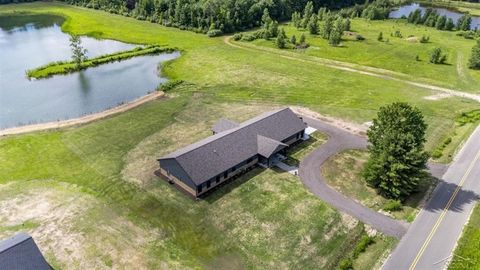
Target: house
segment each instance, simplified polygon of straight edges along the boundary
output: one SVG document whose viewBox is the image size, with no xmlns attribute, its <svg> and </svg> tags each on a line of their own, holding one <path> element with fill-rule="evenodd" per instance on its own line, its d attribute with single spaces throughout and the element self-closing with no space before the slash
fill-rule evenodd
<svg viewBox="0 0 480 270">
<path fill-rule="evenodd" d="M 34 241 L 30 235 L 24 233 L 20 233 L 12 237 L 4 240 L 0 242 L 0 269 L 17 270 L 48 270 L 52 269 L 45 259 Z"/>
<path fill-rule="evenodd" d="M 285 108 L 263 114 L 240 124 L 223 118 L 211 128 L 214 135 L 158 159 L 160 166 L 159 174 L 173 184 L 195 197 L 199 196 L 218 185 L 235 176 L 242 173 L 259 164 L 267 167 L 271 166 L 272 160 L 279 153 L 285 153 L 286 149 L 292 144 L 303 138 L 307 126 L 304 121 L 288 108 Z"/>
</svg>

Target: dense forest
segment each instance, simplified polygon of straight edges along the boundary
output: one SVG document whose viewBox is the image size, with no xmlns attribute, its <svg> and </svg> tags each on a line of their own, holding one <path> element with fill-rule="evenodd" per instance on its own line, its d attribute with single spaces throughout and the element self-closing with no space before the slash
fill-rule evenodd
<svg viewBox="0 0 480 270">
<path fill-rule="evenodd" d="M 302 11 L 306 5 L 307 0 L 63 0 L 67 3 L 91 8 L 104 10 L 112 13 L 116 13 L 137 18 L 141 20 L 147 20 L 164 25 L 176 27 L 193 31 L 205 33 L 211 31 L 212 35 L 244 30 L 261 25 L 261 21 L 264 9 L 268 9 L 271 18 L 278 21 L 282 21 L 290 19 L 293 12 L 298 11 Z M 330 9 L 338 9 L 349 6 L 365 3 L 365 0 L 313 0 L 313 6 L 315 11 L 322 7 Z M 19 2 L 26 2 L 30 0 L 0 0 L 0 3 Z"/>
</svg>

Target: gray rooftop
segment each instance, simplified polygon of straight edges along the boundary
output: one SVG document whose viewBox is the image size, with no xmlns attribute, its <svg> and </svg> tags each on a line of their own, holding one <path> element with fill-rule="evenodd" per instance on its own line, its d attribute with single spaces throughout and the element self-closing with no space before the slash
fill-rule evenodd
<svg viewBox="0 0 480 270">
<path fill-rule="evenodd" d="M 17 270 L 50 270 L 51 268 L 44 258 L 31 236 L 24 233 L 20 233 L 12 237 L 4 240 L 0 242 L 0 269 Z"/>
<path fill-rule="evenodd" d="M 194 183 L 198 185 L 216 176 L 238 164 L 259 153 L 267 155 L 272 153 L 275 148 L 283 146 L 280 142 L 305 129 L 306 125 L 295 113 L 288 108 L 284 109 L 268 112 L 239 124 L 238 126 L 216 134 L 198 142 L 178 150 L 159 159 L 175 159 L 178 163 L 189 176 Z M 259 135 L 268 139 L 258 139 Z"/>
</svg>

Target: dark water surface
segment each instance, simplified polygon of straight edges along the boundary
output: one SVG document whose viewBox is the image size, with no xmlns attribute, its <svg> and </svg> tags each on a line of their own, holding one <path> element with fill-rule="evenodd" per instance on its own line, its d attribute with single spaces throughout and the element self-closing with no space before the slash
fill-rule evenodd
<svg viewBox="0 0 480 270">
<path fill-rule="evenodd" d="M 26 78 L 25 71 L 54 61 L 71 59 L 71 52 L 69 46 L 69 36 L 61 31 L 60 26 L 64 19 L 54 16 L 27 15 L 17 16 L 0 17 L 0 129 L 22 125 L 67 119 L 101 111 L 135 99 L 152 91 L 167 79 L 159 77 L 157 67 L 160 62 L 170 60 L 178 57 L 179 53 L 162 54 L 155 56 L 142 56 L 119 62 L 107 64 L 76 73 L 31 81 Z M 82 44 L 88 51 L 89 57 L 131 49 L 134 45 L 108 40 L 98 40 L 82 36 Z"/>
<path fill-rule="evenodd" d="M 390 18 L 400 18 L 403 16 L 408 17 L 409 14 L 417 9 L 421 10 L 423 15 L 427 7 L 437 11 L 440 16 L 446 15 L 447 17 L 452 19 L 456 23 L 458 19 L 465 14 L 444 8 L 433 7 L 429 7 L 423 6 L 417 3 L 413 3 L 406 5 L 402 6 L 397 9 L 393 10 L 389 15 Z M 472 16 L 472 20 L 471 27 L 472 30 L 480 27 L 480 17 Z"/>
</svg>

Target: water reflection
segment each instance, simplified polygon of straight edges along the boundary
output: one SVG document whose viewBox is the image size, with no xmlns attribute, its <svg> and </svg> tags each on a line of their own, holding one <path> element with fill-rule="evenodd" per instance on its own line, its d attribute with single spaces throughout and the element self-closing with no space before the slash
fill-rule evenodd
<svg viewBox="0 0 480 270">
<path fill-rule="evenodd" d="M 407 17 L 412 12 L 420 8 L 423 16 L 427 8 L 430 8 L 437 11 L 440 16 L 447 16 L 447 18 L 450 18 L 456 23 L 460 17 L 462 17 L 464 14 L 444 8 L 430 7 L 426 7 L 416 3 L 406 5 L 402 6 L 397 9 L 393 10 L 389 15 L 390 18 L 398 18 Z M 480 17 L 472 16 L 471 30 L 480 28 Z"/>
<path fill-rule="evenodd" d="M 69 36 L 61 31 L 59 17 L 51 16 L 18 16 L 0 17 L 0 129 L 21 125 L 67 119 L 101 111 L 138 98 L 153 90 L 167 79 L 157 76 L 157 66 L 159 62 L 170 60 L 179 57 L 178 53 L 138 57 L 123 61 L 104 65 L 64 76 L 57 76 L 47 79 L 29 81 L 24 74 L 26 70 L 40 66 L 53 61 L 68 60 L 72 57 L 69 46 Z M 134 45 L 108 40 L 98 40 L 91 38 L 82 37 L 82 43 L 87 49 L 90 57 L 133 48 Z"/>
</svg>

